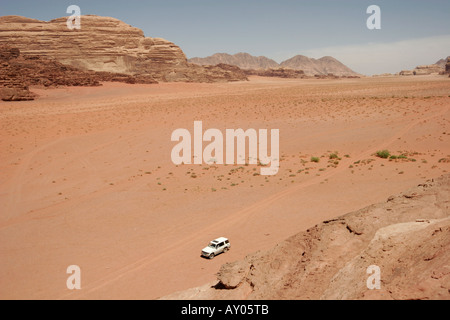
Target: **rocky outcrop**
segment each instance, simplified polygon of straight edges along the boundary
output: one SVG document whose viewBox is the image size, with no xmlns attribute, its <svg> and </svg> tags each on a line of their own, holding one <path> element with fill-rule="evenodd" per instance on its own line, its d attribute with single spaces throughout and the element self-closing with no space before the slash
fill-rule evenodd
<svg viewBox="0 0 450 320">
<path fill-rule="evenodd" d="M 0 47 L 0 99 L 4 101 L 19 101 L 34 100 L 34 95 L 30 91 L 20 71 L 14 62 L 20 55 L 20 50 L 4 46 Z"/>
<path fill-rule="evenodd" d="M 450 174 L 437 179 L 429 181 L 396 196 L 389 197 L 386 202 L 373 205 L 360 210 L 317 225 L 288 239 L 266 252 L 260 252 L 247 256 L 244 260 L 224 265 L 220 269 L 217 282 L 164 297 L 163 299 L 350 299 L 450 299 Z M 380 289 L 370 290 L 367 285 L 371 266 L 377 266 L 381 272 L 380 277 Z"/>
<path fill-rule="evenodd" d="M 403 70 L 398 74 L 402 76 L 422 75 L 441 74 L 445 73 L 445 64 L 444 59 L 440 59 L 436 64 L 428 65 L 424 65 L 418 66 L 413 70 Z"/>
<path fill-rule="evenodd" d="M 282 68 L 278 68 L 274 69 L 271 68 L 263 70 L 262 69 L 256 70 L 244 70 L 245 74 L 249 75 L 253 75 L 265 77 L 269 77 L 290 78 L 306 78 L 306 76 L 303 70 L 297 70 Z"/>
<path fill-rule="evenodd" d="M 450 57 L 448 57 L 447 60 L 445 67 L 445 72 L 446 74 L 450 74 Z"/>
<path fill-rule="evenodd" d="M 90 70 L 100 72 L 119 73 L 138 77 L 143 76 L 149 76 L 158 81 L 189 81 L 202 82 L 247 80 L 240 75 L 235 75 L 231 70 L 224 70 L 218 67 L 205 69 L 189 64 L 182 50 L 176 45 L 169 41 L 159 38 L 153 38 L 145 37 L 143 31 L 114 18 L 87 15 L 81 17 L 81 29 L 68 30 L 66 23 L 68 18 L 60 18 L 47 22 L 16 16 L 10 16 L 0 17 L 0 45 L 13 43 L 25 55 L 32 55 L 47 59 L 51 59 L 84 71 Z"/>
<path fill-rule="evenodd" d="M 420 75 L 439 74 L 442 70 L 442 68 L 435 64 L 433 65 L 426 65 L 418 66 L 414 69 L 413 74 L 416 75 Z"/>
<path fill-rule="evenodd" d="M 27 86 L 24 86 L 20 87 L 0 87 L 0 99 L 4 101 L 25 101 L 34 100 L 35 96 L 35 95 L 30 92 Z"/>
</svg>

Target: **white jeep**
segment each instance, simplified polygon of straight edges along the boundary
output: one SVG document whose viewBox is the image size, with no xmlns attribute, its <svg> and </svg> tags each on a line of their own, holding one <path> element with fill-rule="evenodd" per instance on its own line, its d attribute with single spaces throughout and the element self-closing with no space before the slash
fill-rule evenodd
<svg viewBox="0 0 450 320">
<path fill-rule="evenodd" d="M 212 259 L 216 256 L 221 253 L 225 253 L 229 250 L 231 246 L 229 241 L 227 238 L 221 237 L 210 242 L 210 244 L 202 250 L 202 256 L 207 258 Z"/>
</svg>

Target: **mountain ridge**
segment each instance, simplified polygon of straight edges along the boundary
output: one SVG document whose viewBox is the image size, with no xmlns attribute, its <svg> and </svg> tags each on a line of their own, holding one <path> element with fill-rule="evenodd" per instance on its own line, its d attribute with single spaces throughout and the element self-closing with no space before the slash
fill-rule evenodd
<svg viewBox="0 0 450 320">
<path fill-rule="evenodd" d="M 280 63 L 278 63 L 272 59 L 264 56 L 254 56 L 248 53 L 240 52 L 233 55 L 226 53 L 217 53 L 204 58 L 195 57 L 187 60 L 191 63 L 201 65 L 215 65 L 220 63 L 224 63 L 236 66 L 244 70 L 262 70 L 282 68 L 304 71 L 307 76 L 335 74 L 337 76 L 357 76 L 358 74 L 333 57 L 327 56 L 317 59 L 312 58 L 302 55 L 297 55 Z"/>
</svg>

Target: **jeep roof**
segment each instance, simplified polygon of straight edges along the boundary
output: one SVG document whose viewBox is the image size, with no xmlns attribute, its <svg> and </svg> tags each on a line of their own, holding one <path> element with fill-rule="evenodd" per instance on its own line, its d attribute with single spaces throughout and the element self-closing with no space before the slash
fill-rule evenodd
<svg viewBox="0 0 450 320">
<path fill-rule="evenodd" d="M 223 237 L 219 237 L 221 238 L 218 238 L 212 241 L 211 242 L 215 244 L 229 240 L 228 239 Z"/>
</svg>

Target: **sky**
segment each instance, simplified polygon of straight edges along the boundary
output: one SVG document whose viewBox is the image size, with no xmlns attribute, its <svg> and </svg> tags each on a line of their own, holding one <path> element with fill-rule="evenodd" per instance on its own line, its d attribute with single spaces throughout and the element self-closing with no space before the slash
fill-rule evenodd
<svg viewBox="0 0 450 320">
<path fill-rule="evenodd" d="M 258 0 L 130 0 L 105 0 L 0 0 L 0 16 L 18 15 L 46 21 L 69 15 L 65 12 L 69 5 L 79 5 L 82 14 L 93 14 L 117 18 L 144 31 L 146 36 L 166 38 L 182 48 L 188 58 L 209 56 L 215 53 L 230 53 L 246 52 L 258 56 L 265 56 L 279 62 L 300 54 L 314 58 L 333 56 L 357 72 L 367 74 L 395 73 L 405 69 L 412 69 L 418 65 L 431 64 L 450 55 L 450 0 L 280 0 L 276 1 Z M 381 10 L 381 30 L 368 30 L 366 23 L 370 15 L 366 12 L 369 5 L 378 5 Z"/>
</svg>

